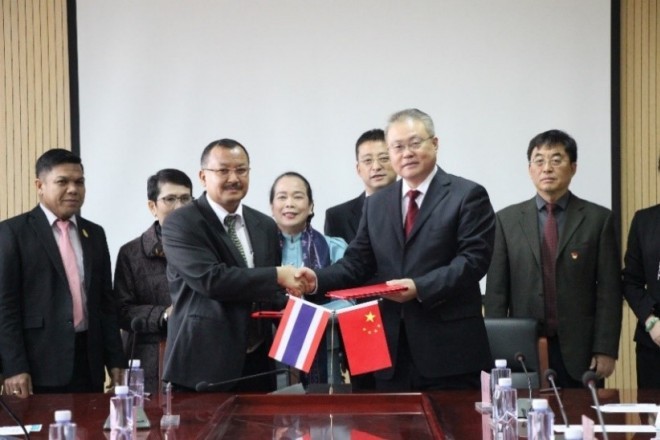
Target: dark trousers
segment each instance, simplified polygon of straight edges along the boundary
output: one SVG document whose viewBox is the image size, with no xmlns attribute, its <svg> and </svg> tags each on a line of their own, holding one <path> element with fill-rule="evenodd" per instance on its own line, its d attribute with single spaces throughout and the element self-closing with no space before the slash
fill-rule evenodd
<svg viewBox="0 0 660 440">
<path fill-rule="evenodd" d="M 637 343 L 636 345 L 637 377 L 638 389 L 660 389 L 660 347 L 657 346 L 651 347 Z"/>
<path fill-rule="evenodd" d="M 54 387 L 46 386 L 33 385 L 33 390 L 35 394 L 56 394 L 79 393 L 90 393 L 103 392 L 103 385 L 98 386 L 94 386 L 92 381 L 88 356 L 87 345 L 87 332 L 76 332 L 74 366 L 71 380 L 67 385 Z"/>
<path fill-rule="evenodd" d="M 405 326 L 402 320 L 400 327 L 396 361 L 394 367 L 394 374 L 392 378 L 387 380 L 379 379 L 377 376 L 375 382 L 376 390 L 383 392 L 430 391 L 437 390 L 468 389 L 479 389 L 481 385 L 480 382 L 480 371 L 473 372 L 457 375 L 438 377 L 425 377 L 420 374 L 412 359 L 405 329 Z"/>
</svg>

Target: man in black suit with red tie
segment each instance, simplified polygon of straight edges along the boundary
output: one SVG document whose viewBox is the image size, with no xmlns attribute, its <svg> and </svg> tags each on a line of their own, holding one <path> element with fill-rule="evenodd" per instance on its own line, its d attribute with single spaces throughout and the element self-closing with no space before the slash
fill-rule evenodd
<svg viewBox="0 0 660 440">
<path fill-rule="evenodd" d="M 53 149 L 46 152 L 37 160 L 35 181 L 40 204 L 32 210 L 0 223 L 0 363 L 4 377 L 4 393 L 24 397 L 34 393 L 102 392 L 106 367 L 114 383 L 118 383 L 125 364 L 117 319 L 117 310 L 113 295 L 109 253 L 103 228 L 80 217 L 79 213 L 85 197 L 85 179 L 80 158 L 65 149 Z"/>
<path fill-rule="evenodd" d="M 478 184 L 447 173 L 436 165 L 438 141 L 431 117 L 416 108 L 398 112 L 391 116 L 385 133 L 393 168 L 401 178 L 399 182 L 381 190 L 366 199 L 360 226 L 343 259 L 329 267 L 315 271 L 305 268 L 298 270 L 309 285 L 325 291 L 361 285 L 377 273 L 380 280 L 407 287 L 405 291 L 384 296 L 381 311 L 393 366 L 375 373 L 377 390 L 396 391 L 480 388 L 480 370 L 488 369 L 492 363 L 486 331 L 481 312 L 481 297 L 479 282 L 488 269 L 494 241 L 495 217 L 487 192 Z"/>
<path fill-rule="evenodd" d="M 357 172 L 364 184 L 364 192 L 356 198 L 330 208 L 326 211 L 324 232 L 326 236 L 342 237 L 348 244 L 352 241 L 356 234 L 361 216 L 365 198 L 394 182 L 396 178 L 396 174 L 392 167 L 387 146 L 385 140 L 385 135 L 383 129 L 372 129 L 362 134 L 358 139 L 355 146 L 356 166 Z"/>
</svg>

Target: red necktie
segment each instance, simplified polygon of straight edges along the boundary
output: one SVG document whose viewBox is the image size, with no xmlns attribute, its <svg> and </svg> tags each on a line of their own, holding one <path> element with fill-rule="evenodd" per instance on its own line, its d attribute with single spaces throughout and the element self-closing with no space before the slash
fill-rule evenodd
<svg viewBox="0 0 660 440">
<path fill-rule="evenodd" d="M 61 233 L 58 245 L 64 265 L 65 270 L 72 297 L 73 307 L 74 327 L 76 327 L 82 322 L 84 314 L 83 311 L 81 285 L 81 281 L 77 263 L 77 259 L 69 237 L 69 220 L 57 220 L 56 223 Z"/>
<path fill-rule="evenodd" d="M 541 248 L 542 260 L 545 309 L 545 327 L 547 336 L 555 336 L 558 327 L 557 310 L 556 277 L 556 258 L 558 242 L 558 234 L 557 223 L 554 211 L 556 207 L 556 204 L 546 203 L 547 217 L 544 229 L 543 240 Z"/>
<path fill-rule="evenodd" d="M 405 233 L 405 237 L 408 238 L 413 228 L 415 220 L 419 211 L 419 208 L 416 202 L 416 198 L 421 194 L 419 190 L 409 190 L 407 194 L 408 198 L 409 198 L 408 207 L 405 220 L 404 229 Z"/>
</svg>

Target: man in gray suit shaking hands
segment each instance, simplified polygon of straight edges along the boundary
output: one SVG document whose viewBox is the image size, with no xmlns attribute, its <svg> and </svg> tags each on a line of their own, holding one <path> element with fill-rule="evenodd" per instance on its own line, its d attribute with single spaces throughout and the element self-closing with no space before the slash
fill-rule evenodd
<svg viewBox="0 0 660 440">
<path fill-rule="evenodd" d="M 356 237 L 350 244 L 343 259 L 331 266 L 314 272 L 308 269 L 300 269 L 311 287 L 316 283 L 320 292 L 342 288 L 358 286 L 375 276 L 379 280 L 407 287 L 407 291 L 386 295 L 380 306 L 393 367 L 375 372 L 376 389 L 382 391 L 397 391 L 478 388 L 480 371 L 491 366 L 491 355 L 481 311 L 481 297 L 479 281 L 486 273 L 491 258 L 495 224 L 494 213 L 486 190 L 479 184 L 447 173 L 436 164 L 439 144 L 431 117 L 418 109 L 406 109 L 391 116 L 385 131 L 392 167 L 402 179 L 367 197 Z"/>
</svg>

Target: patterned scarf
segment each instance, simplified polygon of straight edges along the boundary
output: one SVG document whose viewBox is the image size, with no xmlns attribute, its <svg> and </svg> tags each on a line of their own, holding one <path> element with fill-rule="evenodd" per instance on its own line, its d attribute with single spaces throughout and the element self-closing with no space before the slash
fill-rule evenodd
<svg viewBox="0 0 660 440">
<path fill-rule="evenodd" d="M 329 266 L 331 264 L 329 247 L 325 238 L 323 235 L 311 227 L 311 224 L 308 223 L 301 235 L 302 252 L 303 266 L 314 269 L 318 269 Z M 284 238 L 283 233 L 279 232 L 280 247 L 283 248 L 284 244 Z"/>
</svg>

